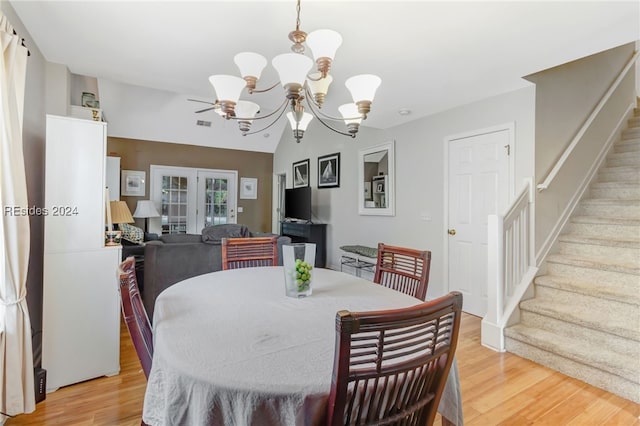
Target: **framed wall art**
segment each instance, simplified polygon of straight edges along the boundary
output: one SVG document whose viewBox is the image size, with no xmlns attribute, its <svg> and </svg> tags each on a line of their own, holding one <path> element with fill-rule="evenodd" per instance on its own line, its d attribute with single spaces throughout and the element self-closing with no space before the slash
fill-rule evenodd
<svg viewBox="0 0 640 426">
<path fill-rule="evenodd" d="M 258 178 L 252 178 L 240 177 L 240 199 L 257 199 L 257 188 Z"/>
<path fill-rule="evenodd" d="M 318 188 L 325 188 L 340 187 L 340 153 L 334 153 L 326 156 L 318 157 Z"/>
<path fill-rule="evenodd" d="M 305 187 L 309 186 L 309 182 L 310 160 L 306 159 L 298 162 L 293 163 L 293 188 Z"/>
<path fill-rule="evenodd" d="M 145 196 L 146 172 L 144 171 L 122 170 L 121 175 L 121 196 L 138 196 L 142 197 Z"/>
</svg>

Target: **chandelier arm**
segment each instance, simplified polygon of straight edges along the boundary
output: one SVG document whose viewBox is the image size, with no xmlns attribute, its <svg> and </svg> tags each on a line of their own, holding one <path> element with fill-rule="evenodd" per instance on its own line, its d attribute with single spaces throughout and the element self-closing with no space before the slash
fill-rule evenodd
<svg viewBox="0 0 640 426">
<path fill-rule="evenodd" d="M 288 104 L 289 100 L 285 98 L 284 102 L 276 109 L 272 112 L 266 115 L 258 117 L 248 118 L 239 117 L 233 116 L 234 117 L 229 117 L 229 119 L 238 120 L 248 121 L 249 120 L 258 120 L 268 118 L 276 114 L 284 106 Z"/>
<path fill-rule="evenodd" d="M 282 106 L 281 105 L 281 110 L 279 115 L 278 116 L 275 120 L 265 127 L 259 130 L 257 130 L 250 132 L 248 132 L 244 135 L 250 135 L 262 132 L 273 126 L 275 123 L 279 121 L 279 120 L 287 109 L 288 108 L 282 108 Z"/>
<path fill-rule="evenodd" d="M 348 118 L 340 117 L 336 117 L 326 114 L 322 111 L 320 107 L 314 99 L 308 88 L 305 85 L 305 90 L 307 94 L 306 99 L 307 103 L 314 114 L 318 118 L 321 116 L 327 119 L 335 121 L 353 120 L 360 119 L 365 119 L 362 115 L 355 117 L 346 117 Z"/>
<path fill-rule="evenodd" d="M 342 135 L 352 137 L 350 138 L 355 138 L 356 136 L 357 135 L 341 131 L 332 127 L 324 121 L 318 116 L 316 116 L 316 117 L 320 123 L 321 123 L 326 127 L 331 130 L 337 133 Z"/>
<path fill-rule="evenodd" d="M 277 82 L 275 84 L 270 87 L 266 89 L 256 90 L 258 89 L 254 89 L 249 93 L 264 93 L 269 91 L 273 89 L 281 83 Z"/>
<path fill-rule="evenodd" d="M 318 120 L 321 123 L 326 127 L 331 130 L 339 134 L 353 138 L 357 137 L 356 136 L 355 134 L 349 133 L 344 132 L 334 128 L 328 124 L 316 113 L 317 111 L 313 109 L 309 103 L 308 104 L 312 112 Z"/>
</svg>

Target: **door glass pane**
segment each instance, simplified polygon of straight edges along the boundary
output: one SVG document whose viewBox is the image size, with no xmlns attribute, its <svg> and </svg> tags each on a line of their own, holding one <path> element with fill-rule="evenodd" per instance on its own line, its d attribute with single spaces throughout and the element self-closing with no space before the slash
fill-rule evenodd
<svg viewBox="0 0 640 426">
<path fill-rule="evenodd" d="M 162 202 L 161 209 L 162 213 L 161 222 L 161 226 L 162 234 L 181 233 L 186 233 L 187 209 L 187 177 L 171 176 L 162 176 Z"/>
<path fill-rule="evenodd" d="M 223 224 L 227 224 L 227 199 L 228 195 L 227 186 L 227 179 L 213 178 L 207 178 L 205 181 L 205 226 Z"/>
</svg>

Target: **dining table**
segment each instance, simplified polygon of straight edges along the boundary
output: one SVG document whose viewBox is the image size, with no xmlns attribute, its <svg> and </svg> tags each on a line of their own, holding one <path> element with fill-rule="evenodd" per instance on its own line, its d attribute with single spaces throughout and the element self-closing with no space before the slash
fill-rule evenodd
<svg viewBox="0 0 640 426">
<path fill-rule="evenodd" d="M 312 270 L 312 295 L 302 298 L 287 297 L 285 293 L 284 267 L 259 267 L 219 271 L 186 279 L 164 290 L 156 299 L 153 320 L 154 352 L 144 400 L 143 421 L 150 426 L 201 425 L 266 426 L 321 424 L 332 382 L 336 329 L 336 313 L 341 310 L 360 311 L 402 308 L 423 302 L 419 299 L 352 275 L 328 269 L 316 268 Z M 463 425 L 463 417 L 457 365 L 454 359 L 438 409 L 448 424 Z"/>
</svg>

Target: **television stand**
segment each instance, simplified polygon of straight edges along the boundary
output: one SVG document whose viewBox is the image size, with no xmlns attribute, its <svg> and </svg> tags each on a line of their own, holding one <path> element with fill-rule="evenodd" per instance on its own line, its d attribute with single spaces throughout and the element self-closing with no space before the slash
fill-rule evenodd
<svg viewBox="0 0 640 426">
<path fill-rule="evenodd" d="M 326 224 L 298 222 L 293 222 L 281 221 L 281 235 L 290 237 L 293 244 L 294 243 L 316 243 L 315 267 L 319 267 L 324 268 L 326 264 Z"/>
</svg>

